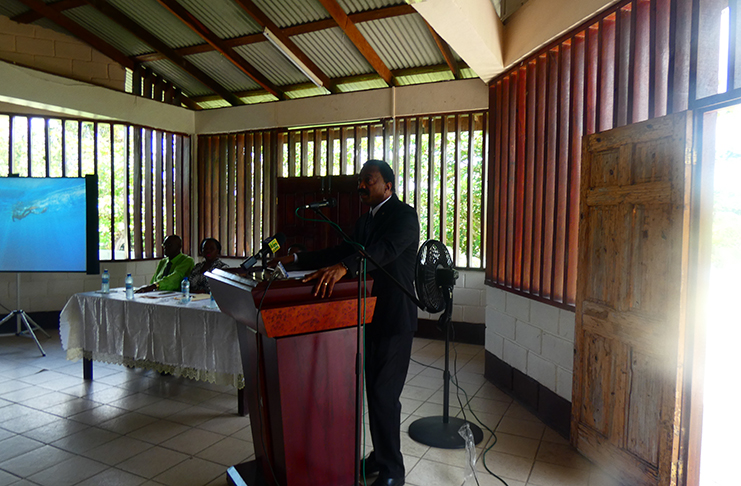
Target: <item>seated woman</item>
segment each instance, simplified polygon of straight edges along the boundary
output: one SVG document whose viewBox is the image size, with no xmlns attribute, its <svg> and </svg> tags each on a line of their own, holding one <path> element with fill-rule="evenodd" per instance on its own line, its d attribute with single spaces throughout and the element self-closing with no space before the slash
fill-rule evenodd
<svg viewBox="0 0 741 486">
<path fill-rule="evenodd" d="M 218 240 L 211 238 L 204 238 L 200 245 L 200 254 L 204 257 L 204 261 L 197 264 L 193 269 L 189 277 L 190 285 L 190 292 L 195 293 L 207 293 L 210 291 L 205 273 L 216 268 L 222 269 L 229 266 L 219 259 L 221 251 L 221 245 Z"/>
</svg>

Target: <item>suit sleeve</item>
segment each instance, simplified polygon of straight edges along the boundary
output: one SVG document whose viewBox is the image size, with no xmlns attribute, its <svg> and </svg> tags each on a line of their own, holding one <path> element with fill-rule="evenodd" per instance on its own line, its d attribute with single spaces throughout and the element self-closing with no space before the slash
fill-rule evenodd
<svg viewBox="0 0 741 486">
<path fill-rule="evenodd" d="M 343 260 L 343 258 L 356 252 L 351 245 L 347 243 L 343 243 L 338 246 L 321 250 L 309 252 L 303 252 L 298 255 L 296 265 L 301 269 L 305 270 L 316 269 L 336 264 Z"/>
<path fill-rule="evenodd" d="M 396 211 L 374 231 L 374 236 L 365 248 L 367 253 L 378 265 L 383 267 L 394 261 L 411 245 L 417 245 L 419 236 L 419 224 L 416 212 L 411 208 L 403 206 L 401 210 Z M 348 268 L 352 276 L 358 275 L 358 253 L 354 252 L 341 260 Z M 377 267 L 369 261 L 366 270 L 371 271 Z"/>
</svg>

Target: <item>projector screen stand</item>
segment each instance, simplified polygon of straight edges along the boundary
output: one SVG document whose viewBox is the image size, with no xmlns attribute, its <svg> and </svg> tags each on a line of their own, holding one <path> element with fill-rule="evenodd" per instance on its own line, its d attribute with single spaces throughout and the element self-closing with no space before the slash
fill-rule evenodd
<svg viewBox="0 0 741 486">
<path fill-rule="evenodd" d="M 41 331 L 48 338 L 50 337 L 27 313 L 20 308 L 20 274 L 16 273 L 17 295 L 17 306 L 16 310 L 11 311 L 7 316 L 0 321 L 0 327 L 14 316 L 16 317 L 16 333 L 2 334 L 1 336 L 9 336 L 13 335 L 17 336 L 24 335 L 29 335 L 35 342 L 42 356 L 46 356 L 45 352 L 35 335 L 34 330 Z M 25 330 L 21 328 L 23 324 Z"/>
</svg>

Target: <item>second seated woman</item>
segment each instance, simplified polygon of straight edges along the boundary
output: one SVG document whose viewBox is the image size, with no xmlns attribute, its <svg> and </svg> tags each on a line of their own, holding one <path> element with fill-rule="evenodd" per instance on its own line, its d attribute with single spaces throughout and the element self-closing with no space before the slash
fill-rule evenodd
<svg viewBox="0 0 741 486">
<path fill-rule="evenodd" d="M 204 238 L 200 245 L 200 254 L 204 257 L 203 261 L 195 265 L 189 277 L 190 285 L 190 292 L 197 293 L 207 293 L 210 291 L 207 279 L 204 274 L 208 271 L 212 270 L 216 268 L 221 269 L 229 267 L 219 259 L 221 252 L 221 244 L 214 238 Z"/>
</svg>

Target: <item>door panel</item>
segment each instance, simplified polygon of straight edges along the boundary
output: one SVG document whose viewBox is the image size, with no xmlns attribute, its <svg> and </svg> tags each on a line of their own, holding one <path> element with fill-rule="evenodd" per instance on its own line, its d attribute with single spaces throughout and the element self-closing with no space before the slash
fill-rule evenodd
<svg viewBox="0 0 741 486">
<path fill-rule="evenodd" d="M 682 384 L 689 220 L 689 172 L 691 161 L 691 113 L 681 113 L 585 137 L 581 179 L 579 245 L 572 422 L 572 441 L 578 450 L 626 485 L 676 485 Z"/>
</svg>

